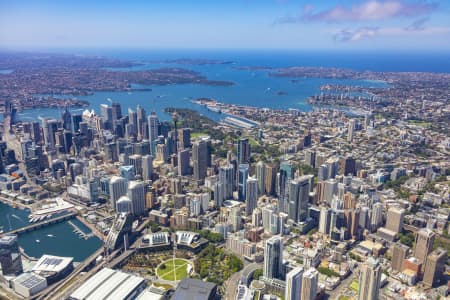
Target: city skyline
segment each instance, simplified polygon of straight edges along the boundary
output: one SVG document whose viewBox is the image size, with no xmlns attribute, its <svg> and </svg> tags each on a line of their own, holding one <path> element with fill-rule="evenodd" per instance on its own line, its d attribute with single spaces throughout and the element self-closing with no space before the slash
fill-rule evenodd
<svg viewBox="0 0 450 300">
<path fill-rule="evenodd" d="M 19 49 L 110 48 L 145 48 L 160 49 L 169 48 L 192 49 L 267 49 L 338 50 L 397 50 L 442 52 L 450 49 L 450 5 L 444 1 L 422 1 L 390 0 L 348 1 L 344 3 L 333 1 L 314 3 L 310 1 L 252 1 L 237 0 L 218 3 L 203 1 L 185 2 L 181 1 L 157 2 L 134 1 L 125 3 L 117 1 L 79 1 L 72 3 L 65 1 L 37 1 L 30 3 L 11 1 L 0 1 L 0 49 Z"/>
</svg>

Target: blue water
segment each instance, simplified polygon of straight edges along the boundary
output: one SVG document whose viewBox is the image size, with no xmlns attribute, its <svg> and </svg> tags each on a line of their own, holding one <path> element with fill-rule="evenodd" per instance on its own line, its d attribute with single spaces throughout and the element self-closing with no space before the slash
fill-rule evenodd
<svg viewBox="0 0 450 300">
<path fill-rule="evenodd" d="M 19 235 L 19 244 L 24 250 L 27 255 L 37 258 L 39 258 L 44 254 L 73 257 L 75 261 L 80 262 L 89 256 L 99 248 L 102 244 L 101 240 L 94 236 L 88 240 L 80 239 L 68 222 L 63 222 Z M 4 232 L 23 227 L 30 224 L 28 220 L 29 211 L 11 207 L 0 202 L 0 227 Z M 91 232 L 86 226 L 76 219 L 70 220 L 86 233 Z M 36 240 L 40 240 L 39 244 Z"/>
<path fill-rule="evenodd" d="M 270 77 L 267 70 L 236 70 L 236 66 L 270 66 L 274 67 L 304 65 L 317 65 L 334 66 L 332 62 L 339 66 L 339 58 L 333 59 L 325 55 L 323 61 L 314 61 L 318 57 L 313 55 L 313 59 L 308 59 L 307 55 L 288 52 L 283 55 L 275 53 L 260 53 L 256 54 L 247 52 L 236 53 L 228 52 L 164 52 L 107 52 L 102 54 L 113 57 L 141 62 L 143 64 L 131 68 L 115 69 L 119 70 L 141 70 L 165 67 L 180 67 L 196 71 L 212 80 L 222 80 L 234 82 L 233 86 L 216 86 L 192 84 L 185 84 L 158 86 L 134 86 L 145 88 L 151 87 L 152 91 L 117 92 L 97 92 L 90 96 L 81 96 L 76 98 L 89 101 L 91 109 L 99 113 L 99 104 L 108 103 L 108 98 L 121 103 L 124 114 L 130 108 L 134 109 L 138 104 L 144 107 L 148 112 L 155 111 L 164 120 L 170 119 L 170 115 L 164 114 L 163 109 L 170 106 L 196 109 L 201 113 L 215 120 L 222 119 L 222 115 L 209 111 L 205 108 L 191 103 L 190 100 L 203 97 L 216 99 L 221 102 L 279 109 L 295 108 L 307 112 L 313 108 L 306 102 L 307 97 L 320 93 L 319 87 L 324 84 L 340 84 L 379 87 L 387 86 L 384 82 L 357 80 L 344 80 L 313 78 L 296 78 L 297 82 L 292 82 L 290 78 L 284 78 Z M 181 58 L 187 58 L 196 59 L 215 59 L 233 61 L 233 64 L 192 65 L 160 63 L 154 62 L 158 60 Z M 36 120 L 37 116 L 60 117 L 62 109 L 37 109 L 32 111 L 25 111 L 18 115 L 19 120 Z M 348 67 L 351 60 L 342 59 L 340 67 Z"/>
</svg>

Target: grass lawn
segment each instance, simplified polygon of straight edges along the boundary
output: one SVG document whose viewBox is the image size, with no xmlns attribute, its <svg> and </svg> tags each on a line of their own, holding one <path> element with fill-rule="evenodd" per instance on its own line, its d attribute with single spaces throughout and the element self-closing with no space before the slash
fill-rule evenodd
<svg viewBox="0 0 450 300">
<path fill-rule="evenodd" d="M 208 136 L 208 134 L 204 132 L 194 132 L 192 133 L 191 131 L 191 138 L 197 138 L 201 136 Z"/>
<path fill-rule="evenodd" d="M 350 285 L 349 284 L 349 288 L 355 292 L 358 292 L 359 290 L 359 282 L 357 281 L 352 281 Z"/>
<path fill-rule="evenodd" d="M 188 261 L 187 260 L 175 258 L 176 259 L 170 259 L 166 261 L 158 267 L 156 272 L 159 278 L 170 281 L 178 281 L 188 277 L 187 267 L 190 265 Z M 161 268 L 164 263 L 165 267 Z"/>
</svg>

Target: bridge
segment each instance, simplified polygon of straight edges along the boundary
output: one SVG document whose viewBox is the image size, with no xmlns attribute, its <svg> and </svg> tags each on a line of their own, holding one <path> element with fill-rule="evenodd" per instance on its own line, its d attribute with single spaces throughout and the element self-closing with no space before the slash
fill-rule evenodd
<svg viewBox="0 0 450 300">
<path fill-rule="evenodd" d="M 18 235 L 27 232 L 33 231 L 53 224 L 60 223 L 73 218 L 78 214 L 73 212 L 68 214 L 67 214 L 41 222 L 28 225 L 21 228 L 15 229 L 10 231 L 4 234 L 16 234 Z"/>
</svg>

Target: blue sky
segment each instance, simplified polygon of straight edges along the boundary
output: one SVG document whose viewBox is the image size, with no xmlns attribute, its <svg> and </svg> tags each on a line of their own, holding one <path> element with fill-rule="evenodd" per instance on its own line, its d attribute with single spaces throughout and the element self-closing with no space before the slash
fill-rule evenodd
<svg viewBox="0 0 450 300">
<path fill-rule="evenodd" d="M 0 48 L 19 49 L 46 48 L 163 48 L 272 49 L 373 50 L 450 51 L 450 1 L 404 0 L 332 1 L 256 0 L 200 1 L 191 0 L 139 1 L 87 1 L 83 0 L 73 1 L 60 0 L 54 1 L 44 1 L 0 0 Z"/>
</svg>

